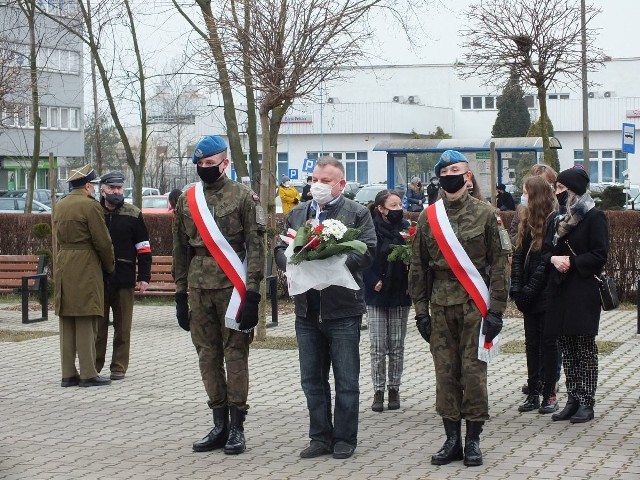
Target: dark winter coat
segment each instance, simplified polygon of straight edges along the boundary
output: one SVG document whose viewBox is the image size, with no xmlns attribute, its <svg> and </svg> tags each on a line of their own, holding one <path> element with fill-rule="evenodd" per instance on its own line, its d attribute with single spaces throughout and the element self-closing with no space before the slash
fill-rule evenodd
<svg viewBox="0 0 640 480">
<path fill-rule="evenodd" d="M 549 268 L 549 260 L 551 255 L 550 251 L 530 251 L 532 239 L 530 229 L 526 228 L 522 245 L 513 253 L 511 269 L 511 295 L 520 311 L 524 313 L 540 313 L 547 310 L 547 300 L 546 287 Z"/>
<path fill-rule="evenodd" d="M 609 233 L 607 220 L 603 212 L 593 207 L 576 226 L 564 237 L 559 238 L 556 247 L 552 243 L 555 228 L 548 228 L 544 249 L 554 255 L 570 255 L 570 269 L 565 273 L 560 273 L 552 265 L 549 270 L 548 295 L 549 301 L 545 325 L 545 332 L 557 336 L 594 336 L 598 334 L 600 315 L 601 310 L 598 283 L 594 276 L 601 273 L 606 263 L 609 249 Z M 575 257 L 570 251 L 567 242 L 575 253 Z"/>
<path fill-rule="evenodd" d="M 516 209 L 514 200 L 512 196 L 509 192 L 505 191 L 497 194 L 497 200 L 496 207 L 501 211 L 515 211 Z"/>
<path fill-rule="evenodd" d="M 428 199 L 428 204 L 430 205 L 436 202 L 441 188 L 439 184 L 436 184 L 430 183 L 427 187 L 426 191 Z"/>
<path fill-rule="evenodd" d="M 424 208 L 424 191 L 421 184 L 418 186 L 413 184 L 409 184 L 409 187 L 406 192 L 406 195 L 408 206 L 407 210 L 411 212 L 421 212 Z"/>
<path fill-rule="evenodd" d="M 365 304 L 370 305 L 384 307 L 411 306 L 411 299 L 408 293 L 408 265 L 401 261 L 387 261 L 388 256 L 392 249 L 391 245 L 405 245 L 406 241 L 400 234 L 401 230 L 408 228 L 409 224 L 406 220 L 394 225 L 385 221 L 380 214 L 376 213 L 373 218 L 377 239 L 376 253 L 371 267 L 365 271 L 363 278 L 365 287 Z M 382 281 L 382 288 L 378 293 L 374 288 L 378 281 Z"/>
<path fill-rule="evenodd" d="M 101 204 L 103 208 L 105 221 L 113 243 L 115 258 L 115 277 L 109 280 L 109 288 L 114 290 L 132 288 L 140 281 L 150 282 L 152 257 L 148 231 L 144 222 L 140 209 L 134 205 L 125 203 L 114 210 L 110 210 L 105 206 L 104 198 L 101 198 Z"/>
<path fill-rule="evenodd" d="M 318 316 L 324 320 L 330 320 L 358 316 L 367 312 L 364 300 L 362 272 L 370 267 L 376 248 L 376 240 L 375 229 L 368 209 L 354 201 L 341 196 L 333 204 L 326 206 L 327 218 L 340 220 L 345 226 L 361 229 L 359 240 L 363 241 L 368 247 L 367 252 L 361 254 L 356 251 L 352 251 L 347 254 L 346 265 L 360 287 L 360 290 L 351 290 L 341 286 L 332 285 L 320 291 L 312 289 L 303 294 L 294 295 L 296 316 L 303 317 L 310 319 Z M 307 223 L 314 215 L 315 202 L 305 202 L 294 207 L 286 218 L 283 231 L 284 235 L 290 228 L 296 231 Z M 275 248 L 275 258 L 277 266 L 281 271 L 286 272 L 287 260 L 284 254 L 288 244 L 280 239 Z"/>
</svg>

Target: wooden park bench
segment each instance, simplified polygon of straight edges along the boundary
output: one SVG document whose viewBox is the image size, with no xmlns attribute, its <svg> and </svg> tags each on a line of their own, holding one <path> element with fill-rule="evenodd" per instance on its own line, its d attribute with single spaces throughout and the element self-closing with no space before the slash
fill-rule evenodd
<svg viewBox="0 0 640 480">
<path fill-rule="evenodd" d="M 47 264 L 47 256 L 43 255 L 39 256 L 35 255 L 0 255 L 0 293 L 20 293 L 22 300 L 22 323 L 31 323 L 40 321 L 44 321 L 48 319 L 48 303 L 47 274 L 46 270 Z M 29 295 L 32 293 L 38 293 L 42 316 L 39 318 L 29 318 Z"/>
<path fill-rule="evenodd" d="M 136 290 L 135 294 L 138 296 L 174 296 L 176 287 L 171 273 L 172 261 L 172 256 L 152 256 L 151 277 L 148 289 L 143 293 Z"/>
</svg>

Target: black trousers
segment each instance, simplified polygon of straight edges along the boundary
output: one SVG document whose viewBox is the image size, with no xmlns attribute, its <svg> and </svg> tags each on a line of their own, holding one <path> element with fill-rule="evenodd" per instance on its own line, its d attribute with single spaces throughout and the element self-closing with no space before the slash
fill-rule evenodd
<svg viewBox="0 0 640 480">
<path fill-rule="evenodd" d="M 598 377 L 598 351 L 594 336 L 560 336 L 559 341 L 563 357 L 563 365 L 565 373 L 567 390 L 568 394 L 579 401 L 580 405 L 589 406 L 594 406 L 595 402 L 595 395 Z"/>
<path fill-rule="evenodd" d="M 524 314 L 524 321 L 526 356 L 527 364 L 529 394 L 542 395 L 550 395 L 553 391 L 559 375 L 558 366 L 558 359 L 559 351 L 557 337 L 544 336 L 544 330 L 545 312 Z"/>
</svg>

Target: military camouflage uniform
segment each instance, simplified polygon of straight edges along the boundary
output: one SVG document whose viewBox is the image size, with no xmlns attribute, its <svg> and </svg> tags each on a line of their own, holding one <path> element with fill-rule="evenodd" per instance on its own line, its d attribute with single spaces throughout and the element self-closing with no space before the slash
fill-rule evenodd
<svg viewBox="0 0 640 480">
<path fill-rule="evenodd" d="M 211 257 L 195 225 L 185 194 L 178 199 L 173 227 L 173 270 L 177 293 L 189 292 L 191 338 L 199 357 L 199 365 L 210 408 L 234 406 L 243 411 L 247 411 L 248 378 L 248 352 L 252 334 L 225 328 L 225 314 L 233 289 L 233 285 L 215 259 Z M 212 184 L 204 184 L 204 194 L 218 227 L 226 239 L 242 260 L 247 260 L 246 290 L 258 292 L 264 275 L 264 214 L 258 198 L 248 187 L 231 180 L 224 174 Z"/>
<path fill-rule="evenodd" d="M 418 219 L 417 233 L 413 245 L 410 273 L 410 290 L 415 309 L 416 317 L 428 313 L 431 306 L 432 328 L 430 346 L 436 373 L 436 410 L 442 417 L 454 421 L 464 418 L 469 421 L 480 422 L 489 419 L 487 389 L 487 365 L 477 358 L 481 316 L 473 301 L 452 272 L 437 244 L 424 211 Z M 472 197 L 465 191 L 462 197 L 454 201 L 443 198 L 448 217 L 454 232 L 475 266 L 480 272 L 490 288 L 490 303 L 489 310 L 501 313 L 505 310 L 507 301 L 506 272 L 507 257 L 511 250 L 507 232 L 498 222 L 493 208 L 488 204 Z M 433 287 L 429 298 L 427 279 L 427 268 L 433 269 Z"/>
</svg>

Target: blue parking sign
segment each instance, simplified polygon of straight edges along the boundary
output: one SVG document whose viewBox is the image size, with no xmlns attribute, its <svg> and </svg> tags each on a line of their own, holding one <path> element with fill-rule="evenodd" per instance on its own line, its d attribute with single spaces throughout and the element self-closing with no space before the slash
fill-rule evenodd
<svg viewBox="0 0 640 480">
<path fill-rule="evenodd" d="M 295 180 L 299 179 L 298 173 L 298 169 L 289 169 L 288 171 L 288 175 L 290 179 L 291 180 Z"/>
<path fill-rule="evenodd" d="M 312 173 L 315 167 L 315 166 L 317 159 L 313 158 L 307 158 L 303 160 L 303 165 L 301 170 L 304 172 Z"/>
</svg>

